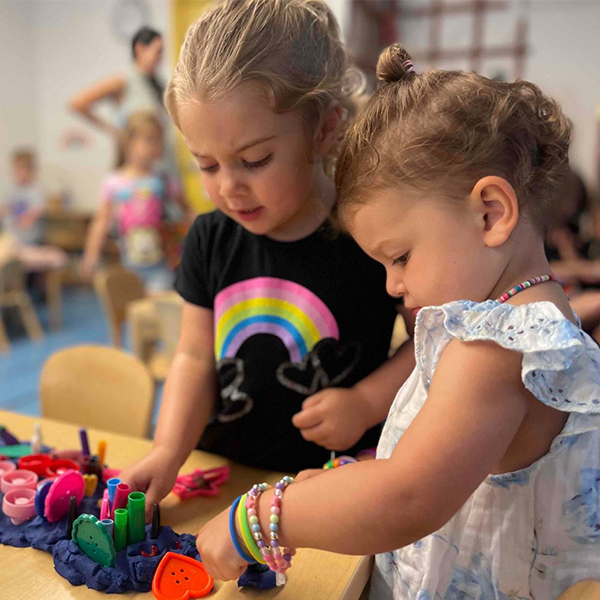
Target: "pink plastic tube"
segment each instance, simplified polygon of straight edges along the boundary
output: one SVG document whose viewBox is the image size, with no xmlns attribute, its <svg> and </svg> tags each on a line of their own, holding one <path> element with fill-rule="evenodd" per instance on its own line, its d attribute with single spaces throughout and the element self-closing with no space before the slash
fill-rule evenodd
<svg viewBox="0 0 600 600">
<path fill-rule="evenodd" d="M 119 508 L 127 508 L 128 496 L 130 492 L 130 486 L 122 482 L 117 485 L 115 492 L 115 495 L 112 506 L 112 512 L 114 515 L 114 511 Z"/>
</svg>

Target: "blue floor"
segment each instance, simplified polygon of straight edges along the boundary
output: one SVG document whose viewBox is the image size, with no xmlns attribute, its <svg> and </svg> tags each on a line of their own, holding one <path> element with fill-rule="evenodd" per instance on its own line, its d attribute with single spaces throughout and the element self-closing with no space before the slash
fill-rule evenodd
<svg viewBox="0 0 600 600">
<path fill-rule="evenodd" d="M 66 288 L 63 297 L 63 327 L 56 331 L 49 329 L 49 317 L 46 305 L 42 302 L 36 303 L 36 311 L 46 335 L 42 341 L 37 343 L 31 342 L 24 330 L 18 316 L 7 312 L 3 313 L 5 325 L 10 339 L 11 349 L 9 354 L 0 354 L 0 408 L 11 411 L 32 416 L 40 416 L 38 393 L 39 375 L 42 367 L 47 358 L 58 350 L 80 344 L 97 344 L 106 345 L 110 343 L 107 323 L 99 302 L 93 291 L 87 288 Z M 155 407 L 157 412 L 163 386 L 158 386 Z"/>
</svg>

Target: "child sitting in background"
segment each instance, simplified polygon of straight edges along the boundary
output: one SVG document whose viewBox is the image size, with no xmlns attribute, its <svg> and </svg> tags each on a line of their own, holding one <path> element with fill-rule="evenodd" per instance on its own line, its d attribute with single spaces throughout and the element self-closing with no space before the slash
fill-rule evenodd
<svg viewBox="0 0 600 600">
<path fill-rule="evenodd" d="M 416 368 L 394 400 L 381 435 L 376 460 L 303 474 L 283 493 L 289 480 L 281 481 L 275 491 L 255 487 L 247 500 L 220 514 L 199 531 L 197 545 L 207 571 L 221 579 L 236 579 L 248 565 L 242 554 L 263 558 L 281 571 L 287 569 L 294 548 L 309 547 L 349 554 L 378 554 L 371 584 L 371 600 L 554 600 L 576 582 L 598 578 L 600 559 L 598 498 L 600 490 L 600 349 L 580 328 L 561 286 L 555 282 L 543 250 L 549 205 L 568 164 L 569 126 L 559 107 L 529 82 L 501 83 L 470 73 L 431 70 L 418 75 L 404 49 L 395 44 L 381 56 L 377 72 L 382 84 L 348 134 L 337 165 L 340 216 L 362 248 L 386 267 L 388 291 L 418 313 L 415 330 Z M 249 521 L 253 534 L 243 530 Z"/>
<path fill-rule="evenodd" d="M 60 249 L 43 245 L 44 236 L 43 217 L 46 210 L 46 200 L 43 192 L 37 181 L 37 170 L 35 154 L 32 150 L 21 149 L 13 152 L 12 157 L 12 172 L 13 184 L 4 203 L 0 203 L 0 216 L 3 224 L 2 233 L 10 239 L 4 241 L 4 247 L 10 246 L 12 255 L 17 256 L 23 264 L 26 271 L 41 271 L 61 268 L 67 263 L 67 255 Z"/>
<path fill-rule="evenodd" d="M 102 249 L 113 223 L 116 227 L 119 243 L 122 265 L 140 276 L 148 292 L 158 292 L 173 288 L 174 273 L 166 261 L 161 234 L 161 226 L 168 198 L 181 199 L 181 190 L 174 180 L 160 175 L 154 169 L 163 152 L 163 131 L 158 118 L 151 112 L 138 112 L 128 117 L 120 149 L 120 158 L 118 167 L 103 183 L 101 191 L 101 203 L 88 233 L 82 265 L 83 274 L 89 278 L 98 265 Z"/>
</svg>

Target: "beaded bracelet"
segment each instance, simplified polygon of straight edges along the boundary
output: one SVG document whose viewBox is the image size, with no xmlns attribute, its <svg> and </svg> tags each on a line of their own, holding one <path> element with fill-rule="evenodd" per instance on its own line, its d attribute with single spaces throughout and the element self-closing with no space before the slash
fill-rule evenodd
<svg viewBox="0 0 600 600">
<path fill-rule="evenodd" d="M 294 478 L 285 475 L 276 485 L 273 497 L 272 497 L 270 506 L 271 512 L 269 530 L 270 528 L 271 548 L 277 572 L 284 573 L 291 565 L 291 559 L 296 553 L 294 549 L 288 548 L 284 548 L 283 553 L 279 546 L 279 539 L 278 534 L 281 510 L 281 499 L 287 486 L 294 482 Z"/>
<path fill-rule="evenodd" d="M 229 516 L 229 520 L 230 536 L 232 540 L 234 546 L 236 550 L 242 559 L 246 562 L 252 564 L 256 562 L 254 558 L 250 558 L 242 549 L 237 538 L 237 535 L 235 525 L 235 520 L 236 510 L 240 502 L 241 496 L 234 500 L 231 506 Z"/>
<path fill-rule="evenodd" d="M 260 551 L 253 538 L 248 519 L 247 511 L 245 507 L 246 506 L 247 494 L 244 494 L 241 498 L 237 512 L 237 516 L 239 528 L 242 538 L 249 553 L 257 563 L 265 564 L 265 562 Z"/>
</svg>

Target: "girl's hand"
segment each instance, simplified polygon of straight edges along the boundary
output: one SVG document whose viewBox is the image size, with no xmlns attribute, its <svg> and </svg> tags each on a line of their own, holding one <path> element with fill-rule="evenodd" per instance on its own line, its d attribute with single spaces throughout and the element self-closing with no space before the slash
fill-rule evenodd
<svg viewBox="0 0 600 600">
<path fill-rule="evenodd" d="M 329 388 L 315 394 L 303 402 L 302 411 L 293 416 L 292 422 L 300 431 L 305 440 L 314 442 L 330 450 L 340 451 L 349 448 L 358 442 L 368 428 L 368 422 L 369 406 L 362 394 L 355 388 Z"/>
<path fill-rule="evenodd" d="M 146 520 L 151 518 L 153 504 L 158 503 L 172 490 L 175 483 L 180 465 L 174 455 L 164 448 L 154 448 L 146 457 L 130 466 L 121 473 L 120 478 L 131 487 L 131 491 L 140 491 L 146 493 Z"/>
<path fill-rule="evenodd" d="M 246 569 L 248 565 L 238 554 L 230 537 L 229 522 L 229 516 L 230 508 L 227 508 L 203 527 L 198 534 L 196 544 L 205 568 L 213 578 L 225 581 L 238 579 Z"/>
</svg>

